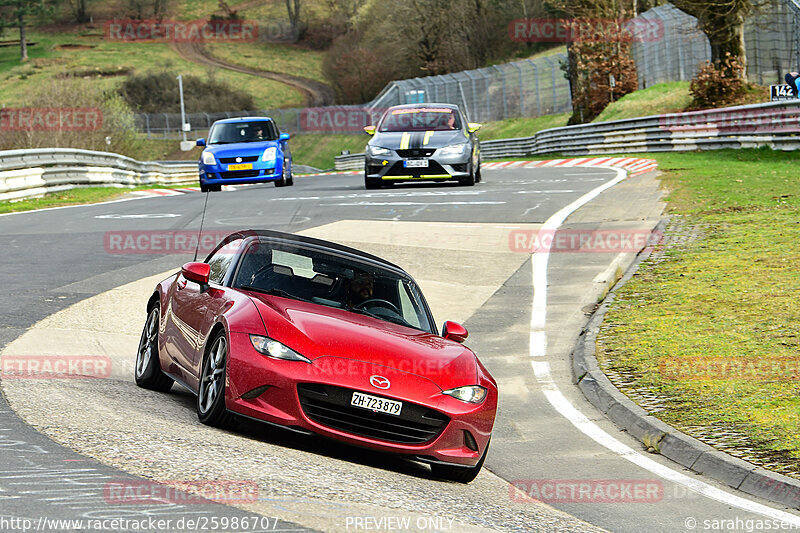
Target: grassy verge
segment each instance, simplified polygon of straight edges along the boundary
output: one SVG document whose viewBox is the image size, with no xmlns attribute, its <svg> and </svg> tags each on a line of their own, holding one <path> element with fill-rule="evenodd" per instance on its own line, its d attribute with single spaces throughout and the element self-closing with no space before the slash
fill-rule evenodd
<svg viewBox="0 0 800 533">
<path fill-rule="evenodd" d="M 288 86 L 272 80 L 221 69 L 212 69 L 184 60 L 166 43 L 149 42 L 118 42 L 104 40 L 101 28 L 92 33 L 78 32 L 53 34 L 32 31 L 29 38 L 38 44 L 30 48 L 31 60 L 23 65 L 19 60 L 19 49 L 14 47 L 0 48 L 0 102 L 8 106 L 20 105 L 39 86 L 49 83 L 51 78 L 68 73 L 79 73 L 82 77 L 93 70 L 100 70 L 108 73 L 118 70 L 120 74 L 94 78 L 93 82 L 105 89 L 116 89 L 130 73 L 139 73 L 161 69 L 169 69 L 181 74 L 203 77 L 213 76 L 253 95 L 256 105 L 261 108 L 292 107 L 302 105 L 303 97 L 299 92 Z M 289 70 L 291 61 L 298 60 L 297 68 L 303 70 L 302 55 L 296 54 L 283 55 L 278 44 L 275 49 L 264 50 L 262 57 L 265 64 L 269 63 L 270 54 L 275 53 L 285 68 Z M 203 110 L 187 109 L 186 112 L 199 112 Z"/>
<path fill-rule="evenodd" d="M 229 63 L 258 70 L 263 70 L 293 75 L 327 83 L 326 79 L 322 72 L 322 64 L 324 56 L 324 52 L 312 50 L 298 46 L 259 42 L 250 43 L 240 42 L 238 43 L 210 43 L 206 45 L 207 50 L 214 56 Z"/>
<path fill-rule="evenodd" d="M 644 155 L 658 160 L 663 184 L 669 191 L 669 209 L 679 222 L 666 236 L 677 240 L 646 262 L 628 284 L 622 288 L 607 315 L 596 347 L 602 367 L 624 392 L 650 409 L 652 414 L 694 436 L 747 459 L 791 475 L 800 475 L 800 356 L 797 327 L 800 317 L 800 274 L 796 267 L 800 259 L 796 238 L 800 235 L 800 183 L 796 177 L 800 157 L 793 153 L 762 149 Z"/>
<path fill-rule="evenodd" d="M 96 187 L 77 188 L 59 192 L 49 193 L 41 197 L 12 201 L 0 201 L 0 213 L 7 213 L 24 211 L 78 204 L 94 203 L 116 199 L 132 191 L 157 188 L 162 188 L 156 185 L 132 188 Z"/>
</svg>

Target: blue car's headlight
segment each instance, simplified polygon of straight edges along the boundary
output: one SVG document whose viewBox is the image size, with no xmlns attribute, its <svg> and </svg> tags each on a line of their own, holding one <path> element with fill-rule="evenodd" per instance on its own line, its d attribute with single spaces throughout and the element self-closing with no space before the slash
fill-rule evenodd
<svg viewBox="0 0 800 533">
<path fill-rule="evenodd" d="M 216 165 L 216 161 L 214 155 L 210 152 L 204 151 L 202 154 L 202 164 L 211 166 Z"/>
<path fill-rule="evenodd" d="M 440 155 L 458 155 L 463 154 L 467 145 L 465 144 L 453 144 L 455 145 L 450 145 L 440 149 Z"/>
<path fill-rule="evenodd" d="M 277 155 L 277 148 L 275 147 L 268 147 L 264 152 L 261 159 L 263 161 L 272 161 L 276 159 Z"/>
<path fill-rule="evenodd" d="M 298 361 L 311 363 L 311 360 L 296 352 L 290 348 L 275 340 L 268 337 L 257 335 L 250 335 L 251 342 L 255 350 L 262 354 L 272 358 L 291 361 Z"/>
</svg>

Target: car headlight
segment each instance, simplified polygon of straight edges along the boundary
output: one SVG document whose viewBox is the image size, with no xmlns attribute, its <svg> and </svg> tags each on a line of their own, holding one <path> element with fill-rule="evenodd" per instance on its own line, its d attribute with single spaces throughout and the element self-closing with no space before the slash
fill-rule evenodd
<svg viewBox="0 0 800 533">
<path fill-rule="evenodd" d="M 440 149 L 440 155 L 458 155 L 463 154 L 465 150 L 467 145 L 465 144 L 454 144 L 456 145 L 451 145 L 444 147 Z"/>
<path fill-rule="evenodd" d="M 255 350 L 264 355 L 277 359 L 292 361 L 299 361 L 310 363 L 312 361 L 290 348 L 275 340 L 264 336 L 254 335 L 250 335 L 251 342 Z"/>
<path fill-rule="evenodd" d="M 391 150 L 381 147 L 368 145 L 367 148 L 369 155 L 374 156 L 383 156 L 391 154 Z"/>
<path fill-rule="evenodd" d="M 443 392 L 442 394 L 448 395 L 459 400 L 469 403 L 477 404 L 482 402 L 485 398 L 487 394 L 487 389 L 478 385 L 471 386 L 467 386 L 451 389 Z"/>
<path fill-rule="evenodd" d="M 264 152 L 261 159 L 263 161 L 272 161 L 276 159 L 277 155 L 277 148 L 275 147 L 268 147 Z"/>
<path fill-rule="evenodd" d="M 202 154 L 202 164 L 211 166 L 216 165 L 216 161 L 214 156 L 211 152 L 207 152 L 205 150 Z"/>
</svg>

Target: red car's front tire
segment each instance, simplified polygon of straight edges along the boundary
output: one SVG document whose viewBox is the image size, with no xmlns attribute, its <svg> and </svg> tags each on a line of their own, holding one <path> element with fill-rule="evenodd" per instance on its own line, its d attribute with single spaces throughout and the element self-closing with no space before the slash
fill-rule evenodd
<svg viewBox="0 0 800 533">
<path fill-rule="evenodd" d="M 227 427 L 232 421 L 232 415 L 227 411 L 225 403 L 225 392 L 226 366 L 228 358 L 228 342 L 224 331 L 220 331 L 212 340 L 203 361 L 197 399 L 197 412 L 200 422 L 210 426 L 222 428 Z"/>
</svg>

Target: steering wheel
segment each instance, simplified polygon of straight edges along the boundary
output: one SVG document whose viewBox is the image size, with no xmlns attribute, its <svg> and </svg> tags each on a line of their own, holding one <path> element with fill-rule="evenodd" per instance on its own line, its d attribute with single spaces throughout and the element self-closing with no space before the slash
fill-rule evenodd
<svg viewBox="0 0 800 533">
<path fill-rule="evenodd" d="M 388 308 L 397 314 L 402 316 L 402 314 L 398 307 L 392 303 L 386 300 L 377 298 L 372 298 L 359 303 L 352 307 L 357 309 L 361 308 L 368 304 L 376 304 L 382 307 Z"/>
</svg>

